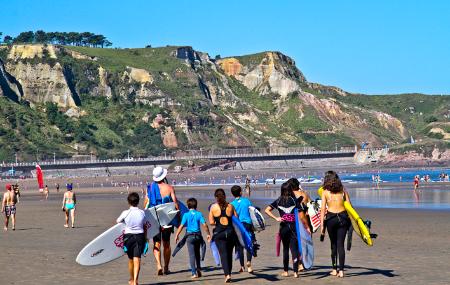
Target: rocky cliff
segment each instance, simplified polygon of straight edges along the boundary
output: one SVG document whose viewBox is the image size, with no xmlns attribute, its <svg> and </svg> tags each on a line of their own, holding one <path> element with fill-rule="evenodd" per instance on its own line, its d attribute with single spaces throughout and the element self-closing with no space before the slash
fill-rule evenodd
<svg viewBox="0 0 450 285">
<path fill-rule="evenodd" d="M 129 148 L 137 155 L 156 154 L 164 149 L 177 149 L 282 145 L 310 145 L 324 149 L 367 142 L 375 146 L 400 144 L 412 135 L 419 135 L 425 140 L 448 140 L 447 133 L 436 125 L 449 119 L 450 100 L 446 97 L 415 95 L 428 104 L 426 108 L 404 100 L 402 96 L 388 96 L 382 97 L 351 94 L 337 88 L 308 82 L 291 58 L 279 52 L 269 52 L 213 60 L 208 54 L 196 51 L 190 47 L 175 47 L 132 49 L 99 49 L 78 47 L 43 45 L 0 47 L 0 93 L 4 106 L 27 108 L 38 115 L 33 121 L 54 130 L 54 145 L 60 153 L 84 153 L 93 152 L 100 156 L 123 155 Z M 3 117 L 0 142 L 12 146 L 2 156 L 11 157 L 11 152 L 19 150 L 28 155 L 36 150 L 36 139 L 16 130 L 17 122 Z M 435 127 L 423 132 L 429 123 L 434 123 Z M 391 101 L 395 101 L 402 109 L 395 109 Z M 24 141 L 19 145 L 14 141 L 19 137 Z M 44 147 L 43 155 L 52 150 Z M 23 122 L 24 129 L 29 122 Z"/>
</svg>

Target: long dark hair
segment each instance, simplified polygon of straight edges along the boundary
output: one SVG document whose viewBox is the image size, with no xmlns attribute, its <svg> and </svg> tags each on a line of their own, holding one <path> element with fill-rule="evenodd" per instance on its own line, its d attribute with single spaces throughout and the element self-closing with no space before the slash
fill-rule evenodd
<svg viewBox="0 0 450 285">
<path fill-rule="evenodd" d="M 343 186 L 341 181 L 338 175 L 335 171 L 327 171 L 325 174 L 324 180 L 323 183 L 323 188 L 330 191 L 332 193 L 338 193 L 343 191 Z"/>
<path fill-rule="evenodd" d="M 285 183 L 289 183 L 291 185 L 292 189 L 292 191 L 300 190 L 300 183 L 298 179 L 296 178 L 291 178 Z"/>
<path fill-rule="evenodd" d="M 285 182 L 281 185 L 281 193 L 280 198 L 284 200 L 288 200 L 288 199 L 293 197 L 293 192 L 291 183 Z"/>
<path fill-rule="evenodd" d="M 221 209 L 225 209 L 227 207 L 228 203 L 226 200 L 226 198 L 225 191 L 223 189 L 219 188 L 220 189 L 216 189 L 214 195 L 216 199 L 218 205 L 219 205 Z"/>
</svg>

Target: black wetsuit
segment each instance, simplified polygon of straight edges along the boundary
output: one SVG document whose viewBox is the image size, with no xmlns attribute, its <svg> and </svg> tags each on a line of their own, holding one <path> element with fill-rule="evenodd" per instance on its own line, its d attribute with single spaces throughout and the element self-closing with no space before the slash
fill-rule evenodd
<svg viewBox="0 0 450 285">
<path fill-rule="evenodd" d="M 328 232 L 331 244 L 331 256 L 333 269 L 337 270 L 337 259 L 339 256 L 339 270 L 342 271 L 344 270 L 345 258 L 345 253 L 344 244 L 346 235 L 350 225 L 350 221 L 347 212 L 343 211 L 344 212 L 336 213 L 328 212 L 326 215 L 326 228 Z"/>
<path fill-rule="evenodd" d="M 233 249 L 235 246 L 237 239 L 237 237 L 233 227 L 232 222 L 231 216 L 227 216 L 226 212 L 226 208 L 222 209 L 221 207 L 221 213 L 219 217 L 214 217 L 215 225 L 213 237 L 213 241 L 215 241 L 217 247 L 220 255 L 221 262 L 223 269 L 225 275 L 231 275 L 233 255 Z M 228 221 L 228 225 L 223 225 L 219 222 L 222 217 L 226 217 Z"/>
<path fill-rule="evenodd" d="M 295 222 L 294 209 L 296 208 L 300 209 L 301 207 L 297 200 L 292 197 L 287 198 L 281 197 L 269 205 L 273 209 L 278 209 L 280 216 L 283 220 L 280 224 L 279 232 L 283 246 L 283 265 L 284 271 L 288 271 L 289 267 L 289 250 L 290 248 L 293 261 L 293 270 L 296 274 L 298 272 L 299 260 L 299 253 L 298 242 L 296 233 Z"/>
</svg>

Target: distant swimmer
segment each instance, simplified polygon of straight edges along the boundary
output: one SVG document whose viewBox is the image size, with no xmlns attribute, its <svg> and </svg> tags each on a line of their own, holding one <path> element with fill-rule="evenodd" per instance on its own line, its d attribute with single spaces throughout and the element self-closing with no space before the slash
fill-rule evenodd
<svg viewBox="0 0 450 285">
<path fill-rule="evenodd" d="M 338 175 L 333 171 L 327 171 L 325 174 L 323 185 L 324 190 L 322 194 L 321 221 L 321 230 L 322 238 L 325 233 L 325 228 L 328 232 L 331 244 L 331 250 L 332 270 L 330 275 L 343 278 L 344 276 L 345 255 L 344 242 L 348 231 L 351 224 L 350 219 L 344 206 L 344 201 L 351 202 L 348 194 L 345 190 Z M 338 267 L 338 259 L 339 261 L 339 270 Z"/>
<path fill-rule="evenodd" d="M 72 192 L 73 188 L 73 184 L 67 184 L 66 186 L 67 190 L 64 194 L 62 204 L 62 209 L 65 213 L 65 222 L 64 227 L 68 228 L 69 226 L 69 214 L 71 217 L 71 227 L 74 228 L 75 218 L 76 194 Z"/>
<path fill-rule="evenodd" d="M 265 213 L 279 223 L 279 239 L 277 242 L 277 252 L 279 252 L 279 240 L 283 247 L 283 271 L 281 276 L 285 277 L 289 276 L 288 269 L 289 271 L 289 249 L 291 252 L 293 265 L 294 277 L 298 279 L 299 266 L 300 258 L 295 223 L 295 208 L 302 209 L 299 200 L 295 199 L 292 190 L 292 185 L 286 182 L 281 185 L 281 195 L 265 209 Z M 275 216 L 272 212 L 275 208 L 279 213 L 279 217 Z"/>
<path fill-rule="evenodd" d="M 17 183 L 13 185 L 12 184 L 13 191 L 14 191 L 17 203 L 21 202 L 20 201 L 21 194 L 20 193 L 20 188 L 18 184 Z"/>
<path fill-rule="evenodd" d="M 45 199 L 46 200 L 48 200 L 49 192 L 48 185 L 45 185 L 44 191 Z"/>
<path fill-rule="evenodd" d="M 245 186 L 245 190 L 249 197 L 251 196 L 251 181 L 249 176 L 246 177 Z"/>
<path fill-rule="evenodd" d="M 1 212 L 5 214 L 4 226 L 4 230 L 6 231 L 8 230 L 9 222 L 10 217 L 11 217 L 12 223 L 12 228 L 13 232 L 15 230 L 16 220 L 16 196 L 10 184 L 6 184 L 6 191 L 3 196 L 1 211 Z"/>
<path fill-rule="evenodd" d="M 414 183 L 413 181 L 414 186 L 414 190 L 417 190 L 419 188 L 419 184 L 420 180 L 418 175 L 417 174 L 414 178 Z"/>
</svg>

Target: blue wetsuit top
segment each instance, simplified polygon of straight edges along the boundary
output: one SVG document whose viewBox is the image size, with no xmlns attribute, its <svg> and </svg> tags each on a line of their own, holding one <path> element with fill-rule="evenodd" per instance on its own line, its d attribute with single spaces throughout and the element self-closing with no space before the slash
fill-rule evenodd
<svg viewBox="0 0 450 285">
<path fill-rule="evenodd" d="M 182 218 L 181 225 L 186 226 L 187 228 L 187 233 L 200 233 L 200 224 L 204 224 L 206 223 L 202 213 L 193 209 L 190 209 L 189 212 L 185 213 Z"/>
<path fill-rule="evenodd" d="M 234 206 L 234 207 L 238 216 L 240 221 L 244 223 L 252 224 L 252 222 L 249 211 L 249 207 L 253 205 L 252 204 L 251 201 L 247 198 L 243 197 L 239 197 L 230 203 Z"/>
</svg>

